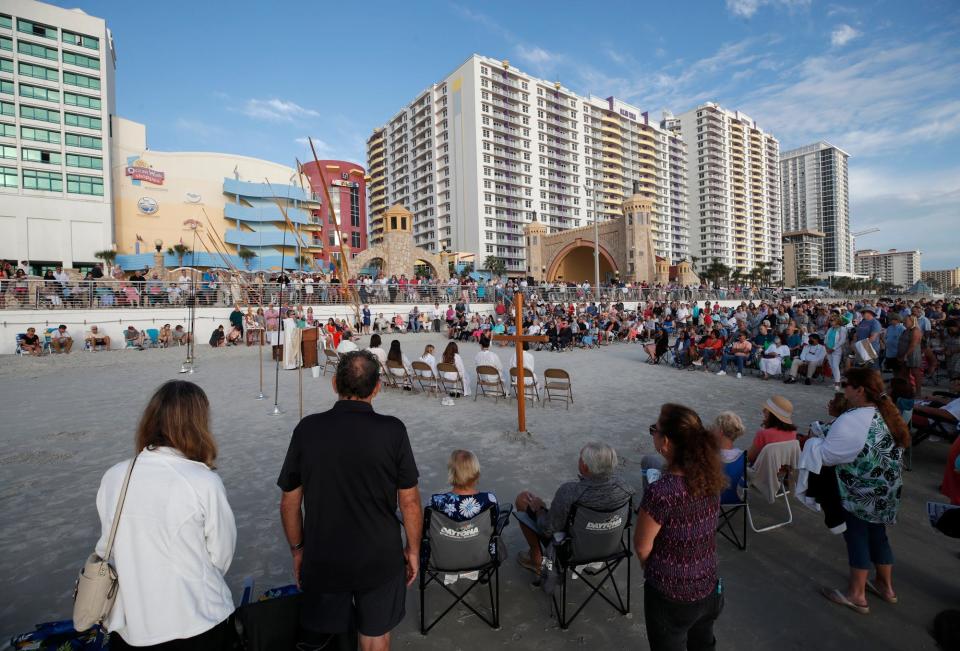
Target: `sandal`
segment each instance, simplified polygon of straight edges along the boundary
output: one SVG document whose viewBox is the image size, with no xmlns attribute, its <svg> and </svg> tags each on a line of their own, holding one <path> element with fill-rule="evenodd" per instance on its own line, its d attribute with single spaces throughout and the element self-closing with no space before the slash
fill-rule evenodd
<svg viewBox="0 0 960 651">
<path fill-rule="evenodd" d="M 898 604 L 898 598 L 895 594 L 891 596 L 881 592 L 877 586 L 873 582 L 868 580 L 866 583 L 866 589 L 870 592 L 884 601 L 891 604 Z"/>
<path fill-rule="evenodd" d="M 517 556 L 518 564 L 522 567 L 538 575 L 540 574 L 540 565 L 534 563 L 531 559 L 529 552 L 522 552 Z"/>
<path fill-rule="evenodd" d="M 834 588 L 822 587 L 819 592 L 830 601 L 838 605 L 844 606 L 851 609 L 860 614 L 866 615 L 870 613 L 869 606 L 865 606 L 858 605 L 852 602 L 838 589 Z"/>
</svg>

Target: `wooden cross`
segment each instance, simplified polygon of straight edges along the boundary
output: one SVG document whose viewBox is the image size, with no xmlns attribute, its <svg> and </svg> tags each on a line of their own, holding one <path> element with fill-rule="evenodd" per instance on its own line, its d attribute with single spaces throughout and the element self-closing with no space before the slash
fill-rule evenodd
<svg viewBox="0 0 960 651">
<path fill-rule="evenodd" d="M 514 299 L 514 307 L 515 335 L 493 335 L 491 339 L 495 341 L 512 342 L 516 350 L 517 385 L 518 427 L 519 433 L 526 434 L 525 407 L 525 383 L 523 361 L 523 342 L 548 342 L 550 337 L 544 336 L 523 335 L 523 297 L 521 293 L 517 292 Z"/>
</svg>

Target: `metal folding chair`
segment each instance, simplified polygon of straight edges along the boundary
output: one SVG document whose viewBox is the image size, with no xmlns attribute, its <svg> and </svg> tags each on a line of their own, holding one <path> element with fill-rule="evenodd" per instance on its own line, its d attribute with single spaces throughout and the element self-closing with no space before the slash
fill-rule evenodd
<svg viewBox="0 0 960 651">
<path fill-rule="evenodd" d="M 768 444 L 764 446 L 753 465 L 747 469 L 747 477 L 752 479 L 760 475 L 765 465 L 772 463 L 777 467 L 777 484 L 774 490 L 772 504 L 782 497 L 786 507 L 787 519 L 758 529 L 754 522 L 751 509 L 747 506 L 746 510 L 749 523 L 752 530 L 757 533 L 770 531 L 791 524 L 793 519 L 789 496 L 790 492 L 787 485 L 790 473 L 799 460 L 800 451 L 799 443 L 795 440 L 785 442 Z M 758 489 L 757 481 L 749 482 L 752 487 Z"/>
<path fill-rule="evenodd" d="M 395 387 L 404 390 L 408 390 L 412 392 L 415 390 L 413 379 L 408 372 L 403 363 L 392 360 L 387 360 L 386 364 L 386 368 L 394 383 Z"/>
<path fill-rule="evenodd" d="M 411 363 L 415 377 L 424 395 L 431 393 L 439 396 L 440 390 L 440 383 L 429 364 L 418 360 Z"/>
<path fill-rule="evenodd" d="M 539 389 L 536 384 L 533 372 L 529 368 L 524 368 L 524 380 L 529 379 L 531 383 L 523 382 L 523 388 L 526 398 L 540 401 Z M 516 397 L 518 389 L 517 374 L 517 370 L 514 366 L 510 371 L 511 389 Z"/>
<path fill-rule="evenodd" d="M 465 394 L 464 379 L 457 369 L 455 364 L 442 362 L 437 364 L 438 375 L 442 390 L 448 394 L 457 393 L 461 396 Z M 455 379 L 446 378 L 447 373 L 456 375 Z"/>
<path fill-rule="evenodd" d="M 544 395 L 543 406 L 545 409 L 547 402 L 555 400 L 564 401 L 567 411 L 573 402 L 571 378 L 567 370 L 551 368 L 544 371 Z"/>
<path fill-rule="evenodd" d="M 498 370 L 494 367 L 490 365 L 481 365 L 476 367 L 477 378 L 475 396 L 475 402 L 481 394 L 485 397 L 491 394 L 495 399 L 495 404 L 500 397 L 507 398 L 508 396 L 501 376 Z"/>
<path fill-rule="evenodd" d="M 339 357 L 335 351 L 331 349 L 325 348 L 323 351 L 324 356 L 323 367 L 323 375 L 325 376 L 328 368 L 330 368 L 335 374 L 339 363 Z"/>
<path fill-rule="evenodd" d="M 420 631 L 424 635 L 438 623 L 457 605 L 461 604 L 492 628 L 498 629 L 500 613 L 499 568 L 506 556 L 504 547 L 500 542 L 502 531 L 509 521 L 512 505 L 502 504 L 480 512 L 469 520 L 458 522 L 429 506 L 424 509 L 423 537 L 421 543 L 421 570 L 419 580 L 420 614 Z M 427 623 L 426 588 L 434 582 L 452 597 L 453 601 L 431 622 Z M 490 602 L 489 615 L 481 611 L 482 607 L 471 604 L 466 598 L 476 585 L 487 584 Z M 456 590 L 444 580 L 447 575 L 456 575 L 453 587 L 461 580 L 469 580 L 469 586 L 461 591 Z M 477 572 L 475 581 L 460 575 Z"/>
</svg>

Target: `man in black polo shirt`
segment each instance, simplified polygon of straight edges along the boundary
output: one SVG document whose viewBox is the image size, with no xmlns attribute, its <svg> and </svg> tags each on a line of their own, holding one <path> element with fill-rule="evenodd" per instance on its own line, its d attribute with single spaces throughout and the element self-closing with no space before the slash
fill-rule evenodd
<svg viewBox="0 0 960 651">
<path fill-rule="evenodd" d="M 423 514 L 417 485 L 418 473 L 404 423 L 395 417 L 375 413 L 371 404 L 379 389 L 379 364 L 371 352 L 355 350 L 342 356 L 332 383 L 339 400 L 330 411 L 306 416 L 296 427 L 277 483 L 283 491 L 280 505 L 282 524 L 293 555 L 293 572 L 304 594 L 301 612 L 301 638 L 305 645 L 323 643 L 323 634 L 343 633 L 355 626 L 360 634 L 361 649 L 389 649 L 389 632 L 404 618 L 406 588 L 417 578 Z M 399 504 L 407 540 L 404 548 L 396 512 Z"/>
</svg>

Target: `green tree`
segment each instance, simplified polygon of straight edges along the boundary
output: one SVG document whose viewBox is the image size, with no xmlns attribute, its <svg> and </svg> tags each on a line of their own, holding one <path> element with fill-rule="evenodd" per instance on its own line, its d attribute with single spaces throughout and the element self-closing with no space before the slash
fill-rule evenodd
<svg viewBox="0 0 960 651">
<path fill-rule="evenodd" d="M 483 269 L 491 273 L 496 276 L 502 276 L 506 270 L 506 261 L 501 257 L 490 255 L 485 258 Z"/>
<path fill-rule="evenodd" d="M 719 287 L 721 283 L 727 279 L 731 273 L 731 269 L 717 258 L 715 257 L 702 273 L 701 275 L 711 281 L 712 281 L 715 287 Z"/>
<path fill-rule="evenodd" d="M 94 257 L 101 260 L 108 266 L 112 266 L 117 256 L 117 252 L 111 249 L 99 251 L 94 253 Z"/>
<path fill-rule="evenodd" d="M 189 247 L 182 243 L 178 243 L 167 249 L 167 253 L 176 256 L 178 261 L 178 266 L 182 267 L 183 265 L 185 255 L 190 251 Z"/>
<path fill-rule="evenodd" d="M 252 260 L 257 257 L 257 253 L 250 249 L 240 249 L 237 254 L 239 258 L 243 261 L 246 268 L 250 269 L 252 265 Z"/>
</svg>

